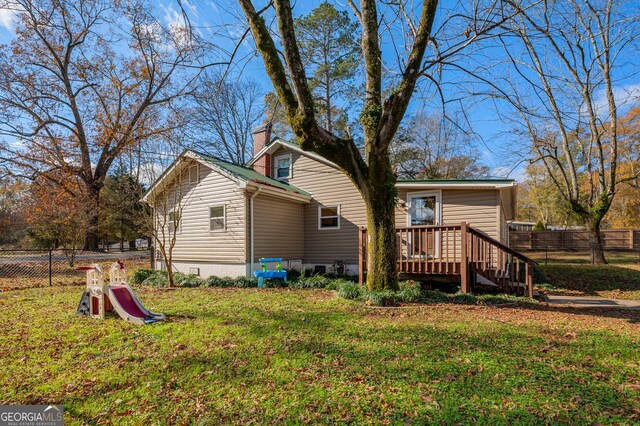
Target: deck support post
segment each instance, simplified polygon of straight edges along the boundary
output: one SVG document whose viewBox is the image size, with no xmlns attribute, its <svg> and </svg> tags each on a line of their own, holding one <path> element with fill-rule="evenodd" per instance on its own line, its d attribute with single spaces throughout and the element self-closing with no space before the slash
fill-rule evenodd
<svg viewBox="0 0 640 426">
<path fill-rule="evenodd" d="M 525 267 L 526 284 L 527 290 L 527 295 L 529 298 L 533 298 L 533 275 L 532 266 L 530 262 L 526 262 Z"/>
<path fill-rule="evenodd" d="M 470 293 L 469 285 L 468 266 L 467 241 L 467 223 L 462 221 L 461 226 L 461 257 L 460 264 L 461 286 L 461 291 L 464 293 Z"/>
</svg>

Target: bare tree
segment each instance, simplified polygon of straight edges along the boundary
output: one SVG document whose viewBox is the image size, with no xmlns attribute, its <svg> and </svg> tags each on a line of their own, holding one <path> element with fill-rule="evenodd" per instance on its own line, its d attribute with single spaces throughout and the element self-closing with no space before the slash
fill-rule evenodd
<svg viewBox="0 0 640 426">
<path fill-rule="evenodd" d="M 166 270 L 169 286 L 174 286 L 174 270 L 173 261 L 174 249 L 181 233 L 183 211 L 187 202 L 189 183 L 189 170 L 181 166 L 185 164 L 178 161 L 184 140 L 183 129 L 176 129 L 160 139 L 145 143 L 141 149 L 143 155 L 138 165 L 140 182 L 149 189 L 142 199 L 147 208 L 143 209 L 139 217 L 139 225 L 140 231 L 151 238 L 156 261 L 160 260 Z"/>
<path fill-rule="evenodd" d="M 408 179 L 464 179 L 477 178 L 489 175 L 489 167 L 481 163 L 477 150 L 473 146 L 470 136 L 463 131 L 458 124 L 442 116 L 428 114 L 421 110 L 412 116 L 406 123 L 402 125 L 391 147 L 394 165 L 397 169 L 398 177 Z"/>
<path fill-rule="evenodd" d="M 144 224 L 148 234 L 152 237 L 156 252 L 162 256 L 162 261 L 166 269 L 169 286 L 174 286 L 174 274 L 173 259 L 174 249 L 180 233 L 182 224 L 182 214 L 184 206 L 185 186 L 188 181 L 185 172 L 178 172 L 172 181 L 161 181 L 147 201 L 150 208 L 143 216 Z"/>
<path fill-rule="evenodd" d="M 360 122 L 363 128 L 364 156 L 350 135 L 341 137 L 323 128 L 316 115 L 314 97 L 308 81 L 296 34 L 292 6 L 290 0 L 273 0 L 265 9 L 257 10 L 251 0 L 238 0 L 249 25 L 258 51 L 262 57 L 268 75 L 284 108 L 287 119 L 302 148 L 318 154 L 336 164 L 349 178 L 360 192 L 365 203 L 370 240 L 368 256 L 367 284 L 370 289 L 397 289 L 396 254 L 396 242 L 394 214 L 396 192 L 395 185 L 396 179 L 391 162 L 390 147 L 421 77 L 432 79 L 437 70 L 437 64 L 469 45 L 495 26 L 495 14 L 490 6 L 485 15 L 477 15 L 478 9 L 474 3 L 467 8 L 462 6 L 444 25 L 451 28 L 456 18 L 469 21 L 458 34 L 441 47 L 434 39 L 433 25 L 438 7 L 438 0 L 424 0 L 415 5 L 405 1 L 380 3 L 374 0 L 361 0 L 359 7 L 351 0 L 347 1 L 360 26 L 361 47 L 364 64 L 363 108 L 360 112 Z M 279 34 L 278 47 L 263 15 L 270 10 L 273 4 Z M 425 53 L 431 43 L 433 58 L 426 60 Z M 387 46 L 393 59 L 389 61 L 382 51 Z M 509 19 L 498 11 L 498 20 Z M 389 78 L 383 79 L 383 69 Z"/>
<path fill-rule="evenodd" d="M 191 119 L 194 123 L 195 130 L 193 148 L 203 153 L 210 154 L 237 164 L 245 164 L 251 156 L 252 128 L 260 122 L 265 112 L 262 100 L 264 93 L 256 82 L 248 80 L 238 80 L 234 81 L 220 73 L 203 73 L 199 82 L 199 87 L 194 93 L 195 105 L 192 110 Z"/>
<path fill-rule="evenodd" d="M 543 2 L 530 7 L 520 2 L 509 2 L 510 7 L 520 16 L 501 28 L 507 33 L 499 37 L 506 61 L 488 72 L 496 79 L 484 79 L 493 89 L 493 96 L 507 101 L 521 134 L 529 139 L 534 161 L 539 161 L 571 210 L 590 231 L 592 257 L 595 263 L 606 263 L 599 231 L 602 220 L 609 210 L 620 182 L 634 178 L 638 175 L 620 176 L 618 169 L 620 159 L 618 115 L 621 99 L 615 95 L 617 86 L 625 76 L 625 71 L 620 65 L 622 59 L 636 54 L 634 43 L 640 31 L 638 13 L 632 2 L 608 0 L 569 0 L 560 2 Z"/>
<path fill-rule="evenodd" d="M 94 249 L 98 247 L 97 233 L 100 192 L 113 161 L 126 149 L 144 139 L 155 137 L 177 124 L 170 119 L 173 106 L 188 90 L 199 69 L 197 62 L 200 52 L 187 26 L 165 26 L 152 15 L 147 4 L 134 0 L 118 2 L 102 0 L 62 0 L 53 2 L 34 0 L 0 0 L 0 7 L 13 9 L 18 17 L 15 40 L 0 47 L 0 136 L 4 138 L 0 162 L 11 163 L 8 167 L 15 174 L 33 179 L 40 175 L 50 178 L 58 174 L 49 171 L 61 171 L 63 175 L 77 176 L 83 184 L 90 208 L 90 219 L 84 247 Z M 55 182 L 64 188 L 64 182 Z"/>
</svg>

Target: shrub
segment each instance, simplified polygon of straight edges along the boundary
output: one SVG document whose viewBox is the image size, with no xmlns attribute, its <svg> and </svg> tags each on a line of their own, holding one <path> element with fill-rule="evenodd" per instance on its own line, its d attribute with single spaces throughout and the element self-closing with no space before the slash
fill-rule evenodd
<svg viewBox="0 0 640 426">
<path fill-rule="evenodd" d="M 164 287 L 168 285 L 167 271 L 153 271 L 142 283 L 143 285 L 147 285 L 155 287 Z"/>
<path fill-rule="evenodd" d="M 222 277 L 214 276 L 212 275 L 205 280 L 205 284 L 203 284 L 207 287 L 231 287 L 235 285 L 235 281 L 233 279 L 226 277 Z"/>
<path fill-rule="evenodd" d="M 451 296 L 451 300 L 453 303 L 464 304 L 474 305 L 477 304 L 477 298 L 473 294 L 459 292 Z"/>
<path fill-rule="evenodd" d="M 174 275 L 174 281 L 175 285 L 182 287 L 186 287 L 191 288 L 204 286 L 205 282 L 204 280 L 193 274 L 187 274 L 176 272 Z"/>
<path fill-rule="evenodd" d="M 423 291 L 420 283 L 418 282 L 408 281 L 404 283 L 401 283 L 400 290 L 396 294 L 398 300 L 406 303 L 411 302 L 417 302 L 423 298 Z"/>
<path fill-rule="evenodd" d="M 318 289 L 325 288 L 332 280 L 324 276 L 318 275 L 311 276 L 307 276 L 301 275 L 298 279 L 290 282 L 289 287 L 293 288 L 314 289 Z"/>
<path fill-rule="evenodd" d="M 246 288 L 257 287 L 258 285 L 258 280 L 257 278 L 247 277 L 242 276 L 235 279 L 235 280 L 231 278 L 227 277 L 222 278 L 223 280 L 227 280 L 234 284 L 231 284 L 241 288 Z M 268 286 L 268 283 L 265 283 L 265 286 Z M 265 280 L 268 281 L 270 280 Z"/>
<path fill-rule="evenodd" d="M 368 291 L 364 293 L 364 298 L 369 301 L 370 304 L 374 306 L 393 306 L 397 304 L 398 298 L 398 293 L 390 291 L 378 291 L 368 292 Z"/>
<path fill-rule="evenodd" d="M 138 269 L 131 274 L 130 282 L 133 284 L 141 284 L 150 276 L 156 271 L 152 269 Z"/>
<path fill-rule="evenodd" d="M 363 290 L 361 286 L 355 283 L 350 282 L 346 282 L 338 286 L 338 293 L 342 298 L 350 300 L 361 298 Z"/>
</svg>

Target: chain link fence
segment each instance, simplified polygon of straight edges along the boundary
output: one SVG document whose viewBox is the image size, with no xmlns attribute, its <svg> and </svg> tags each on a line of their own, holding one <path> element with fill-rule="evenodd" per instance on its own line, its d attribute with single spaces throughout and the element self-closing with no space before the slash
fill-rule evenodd
<svg viewBox="0 0 640 426">
<path fill-rule="evenodd" d="M 113 262 L 120 259 L 130 271 L 140 268 L 151 268 L 151 256 L 149 251 L 100 252 L 84 251 L 77 251 L 73 253 L 63 250 L 51 250 L 25 249 L 23 250 L 0 250 L 0 290 L 4 291 L 14 289 L 66 285 L 82 285 L 85 281 L 85 273 L 76 269 L 78 267 L 98 263 L 106 270 Z"/>
</svg>

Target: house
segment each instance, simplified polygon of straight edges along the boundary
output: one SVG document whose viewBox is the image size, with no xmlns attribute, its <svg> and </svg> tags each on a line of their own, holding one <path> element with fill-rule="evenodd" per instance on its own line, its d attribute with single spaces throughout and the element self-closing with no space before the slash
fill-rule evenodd
<svg viewBox="0 0 640 426">
<path fill-rule="evenodd" d="M 357 274 L 366 269 L 366 218 L 363 200 L 354 185 L 335 165 L 316 154 L 304 151 L 298 146 L 276 138 L 272 140 L 269 127 L 254 128 L 254 155 L 246 168 L 192 151 L 185 151 L 145 194 L 144 200 L 151 203 L 168 190 L 166 185 L 181 176 L 180 216 L 173 253 L 173 265 L 175 270 L 205 277 L 210 275 L 231 276 L 250 275 L 259 257 L 282 257 L 286 268 Z M 477 180 L 398 180 L 397 214 L 399 271 L 408 274 L 464 275 L 463 281 L 469 285 L 505 281 L 507 273 L 513 276 L 514 253 L 508 249 L 508 221 L 514 218 L 517 184 L 511 179 L 481 179 Z M 159 257 L 157 267 L 164 268 Z"/>
</svg>

